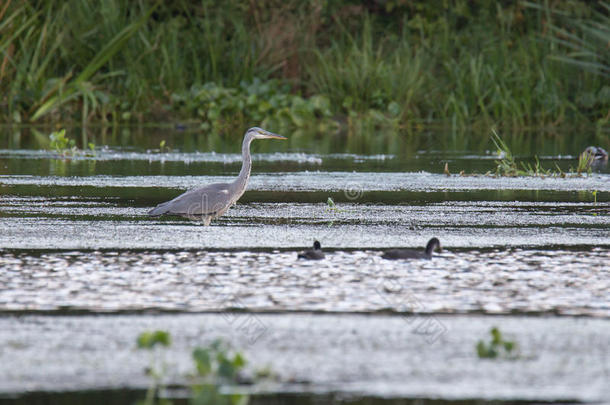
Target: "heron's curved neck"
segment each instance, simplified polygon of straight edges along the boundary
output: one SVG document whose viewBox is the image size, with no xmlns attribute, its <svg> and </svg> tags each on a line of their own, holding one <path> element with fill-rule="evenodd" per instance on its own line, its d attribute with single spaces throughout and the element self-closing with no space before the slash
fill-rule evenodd
<svg viewBox="0 0 610 405">
<path fill-rule="evenodd" d="M 250 175 L 251 170 L 251 166 L 250 143 L 254 138 L 247 136 L 243 139 L 242 150 L 242 167 L 239 174 L 238 178 L 233 183 L 240 196 L 244 192 L 248 182 Z"/>
</svg>

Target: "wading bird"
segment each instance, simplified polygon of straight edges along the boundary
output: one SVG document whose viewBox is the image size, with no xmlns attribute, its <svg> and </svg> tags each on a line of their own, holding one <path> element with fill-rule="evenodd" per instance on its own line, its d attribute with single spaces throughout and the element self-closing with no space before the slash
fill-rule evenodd
<svg viewBox="0 0 610 405">
<path fill-rule="evenodd" d="M 252 127 L 245 133 L 242 145 L 242 168 L 236 180 L 231 183 L 217 183 L 190 190 L 171 200 L 158 205 L 147 214 L 151 216 L 159 216 L 165 214 L 185 216 L 191 219 L 201 219 L 206 226 L 210 224 L 211 220 L 223 215 L 244 193 L 250 176 L 251 166 L 250 143 L 255 139 L 287 139 L 284 137 L 267 131 L 257 127 Z"/>
<path fill-rule="evenodd" d="M 391 260 L 404 259 L 430 259 L 434 250 L 438 249 L 439 253 L 442 250 L 439 239 L 435 238 L 430 239 L 426 246 L 425 251 L 421 251 L 410 249 L 394 249 L 386 251 L 382 256 L 382 258 Z"/>
<path fill-rule="evenodd" d="M 319 260 L 324 259 L 325 255 L 322 251 L 320 242 L 316 240 L 313 245 L 313 249 L 309 249 L 302 252 L 297 255 L 297 259 L 314 260 Z"/>
</svg>

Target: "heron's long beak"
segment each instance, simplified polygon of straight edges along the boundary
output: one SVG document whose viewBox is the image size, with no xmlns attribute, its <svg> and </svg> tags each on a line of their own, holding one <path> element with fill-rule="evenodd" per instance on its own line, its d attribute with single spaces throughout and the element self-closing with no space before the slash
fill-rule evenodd
<svg viewBox="0 0 610 405">
<path fill-rule="evenodd" d="M 262 132 L 258 132 L 258 137 L 262 139 L 268 138 L 273 139 L 283 139 L 283 140 L 287 139 L 286 137 L 276 134 L 272 133 L 268 131 L 260 131 Z"/>
<path fill-rule="evenodd" d="M 273 133 L 269 132 L 265 134 L 261 134 L 261 138 L 266 139 L 264 138 L 275 139 L 289 139 L 284 136 L 276 134 L 271 134 Z"/>
</svg>

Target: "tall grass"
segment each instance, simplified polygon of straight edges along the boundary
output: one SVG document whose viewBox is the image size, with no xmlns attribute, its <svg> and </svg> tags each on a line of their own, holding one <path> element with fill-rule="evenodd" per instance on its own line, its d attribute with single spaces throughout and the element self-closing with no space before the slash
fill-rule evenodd
<svg viewBox="0 0 610 405">
<path fill-rule="evenodd" d="M 426 62 L 425 55 L 412 47 L 407 36 L 384 41 L 375 39 L 371 19 L 365 18 L 362 31 L 357 37 L 344 30 L 343 38 L 333 41 L 327 50 L 311 50 L 315 57 L 315 63 L 308 67 L 310 92 L 326 94 L 345 114 L 351 111 L 364 112 L 372 109 L 387 113 L 389 117 L 405 121 L 420 117 L 420 108 L 426 95 L 425 81 L 430 79 L 424 70 Z"/>
<path fill-rule="evenodd" d="M 243 105 L 254 112 L 250 97 L 260 97 L 237 89 L 249 89 L 247 83 L 278 81 L 295 99 L 330 100 L 331 113 L 340 122 L 406 127 L 422 123 L 451 125 L 455 128 L 500 126 L 520 127 L 557 126 L 568 124 L 606 123 L 610 118 L 610 86 L 608 82 L 608 31 L 607 2 L 592 11 L 583 1 L 566 0 L 552 4 L 568 5 L 559 11 L 546 3 L 468 3 L 450 0 L 451 7 L 441 9 L 426 2 L 390 2 L 392 11 L 378 7 L 378 2 L 357 4 L 341 0 L 330 2 L 289 0 L 251 1 L 176 0 L 172 2 L 109 0 L 42 0 L 35 2 L 6 0 L 0 7 L 0 116 L 4 122 L 125 122 L 151 120 L 202 119 L 219 106 L 207 99 L 199 104 L 183 102 L 196 89 L 221 88 L 238 95 L 225 110 L 230 112 Z M 239 122 L 260 120 L 261 110 L 251 114 L 245 110 L 237 114 Z M 578 20 L 570 19 L 572 9 L 577 10 Z"/>
<path fill-rule="evenodd" d="M 251 47 L 249 34 L 243 20 L 238 1 L 228 1 L 221 7 L 209 8 L 206 0 L 196 7 L 186 0 L 156 7 L 155 3 L 141 0 L 132 2 L 113 0 L 101 2 L 89 0 L 41 1 L 38 8 L 27 2 L 9 0 L 2 10 L 6 13 L 0 25 L 3 34 L 0 38 L 1 65 L 2 113 L 17 121 L 38 121 L 46 116 L 52 120 L 72 119 L 79 114 L 86 121 L 90 113 L 102 119 L 107 118 L 107 112 L 127 111 L 131 113 L 147 113 L 168 100 L 172 93 L 186 90 L 193 84 L 212 81 L 236 86 L 242 80 L 269 76 L 265 67 L 255 66 L 256 49 Z"/>
<path fill-rule="evenodd" d="M 547 18 L 551 21 L 550 26 L 552 36 L 549 37 L 550 41 L 559 48 L 562 48 L 568 52 L 564 53 L 558 52 L 551 57 L 556 60 L 573 65 L 581 69 L 610 78 L 610 54 L 609 50 L 610 38 L 610 3 L 602 1 L 599 5 L 598 9 L 592 8 L 586 16 L 574 16 L 562 10 L 549 10 L 536 3 L 525 3 L 531 8 L 545 11 Z"/>
</svg>

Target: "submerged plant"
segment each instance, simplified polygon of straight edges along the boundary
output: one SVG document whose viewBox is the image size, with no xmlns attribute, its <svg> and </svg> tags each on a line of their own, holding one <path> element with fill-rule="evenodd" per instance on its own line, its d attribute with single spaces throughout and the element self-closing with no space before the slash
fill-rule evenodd
<svg viewBox="0 0 610 405">
<path fill-rule="evenodd" d="M 171 147 L 167 146 L 167 144 L 165 140 L 161 140 L 159 144 L 159 152 L 162 153 L 166 152 L 170 152 L 172 151 Z"/>
<path fill-rule="evenodd" d="M 491 138 L 497 149 L 499 160 L 495 160 L 496 168 L 495 172 L 497 176 L 506 177 L 528 176 L 533 177 L 540 177 L 555 176 L 565 178 L 569 175 L 565 173 L 555 164 L 556 170 L 550 169 L 545 169 L 542 165 L 537 155 L 533 156 L 535 161 L 534 165 L 524 162 L 517 163 L 515 158 L 507 144 L 503 141 L 493 128 Z M 589 159 L 591 155 L 583 153 L 579 158 L 577 170 L 570 168 L 570 177 L 577 177 L 582 175 L 582 173 L 591 173 L 591 164 Z"/>
<path fill-rule="evenodd" d="M 497 149 L 497 152 L 500 160 L 496 161 L 497 166 L 496 169 L 496 174 L 500 176 L 514 177 L 521 175 L 521 171 L 519 170 L 513 154 L 510 149 L 507 145 L 500 137 L 492 127 L 492 133 L 491 138 Z"/>
<path fill-rule="evenodd" d="M 579 155 L 577 168 L 576 169 L 576 173 L 579 175 L 583 173 L 587 173 L 590 174 L 591 172 L 591 168 L 595 159 L 595 155 L 586 151 Z"/>
<path fill-rule="evenodd" d="M 516 352 L 517 348 L 517 344 L 513 341 L 505 340 L 500 331 L 497 327 L 493 327 L 490 331 L 491 339 L 487 344 L 483 340 L 479 340 L 476 346 L 477 354 L 479 358 L 490 359 L 502 358 L 505 359 L 515 359 L 518 357 Z"/>
<path fill-rule="evenodd" d="M 241 353 L 237 352 L 232 352 L 229 346 L 218 338 L 207 347 L 199 347 L 194 350 L 192 356 L 195 363 L 196 373 L 191 384 L 192 396 L 189 402 L 194 405 L 244 405 L 248 403 L 249 399 L 248 395 L 238 394 L 227 394 L 221 393 L 223 387 L 230 385 L 234 385 L 238 383 L 238 377 L 246 362 Z"/>
<path fill-rule="evenodd" d="M 239 375 L 246 363 L 245 359 L 242 354 L 231 349 L 229 345 L 217 338 L 208 346 L 195 348 L 192 353 L 195 371 L 189 378 L 190 382 L 189 386 L 191 393 L 189 403 L 193 405 L 246 405 L 249 400 L 249 395 L 225 393 L 227 387 L 238 384 Z M 169 333 L 161 330 L 142 332 L 137 339 L 137 348 L 151 351 L 151 361 L 147 373 L 152 379 L 144 400 L 138 402 L 139 405 L 171 405 L 171 401 L 165 398 L 159 398 L 159 393 L 164 389 L 163 380 L 166 366 L 160 359 L 160 350 L 171 346 L 171 337 Z"/>
<path fill-rule="evenodd" d="M 77 156 L 81 155 L 86 156 L 95 156 L 95 144 L 90 141 L 87 145 L 88 150 L 82 150 L 77 147 L 75 140 L 67 137 L 65 128 L 49 134 L 49 147 L 56 152 L 64 157 L 71 156 Z"/>
<path fill-rule="evenodd" d="M 50 143 L 49 144 L 50 148 L 61 154 L 65 154 L 69 150 L 73 150 L 76 148 L 74 140 L 66 137 L 66 129 L 61 129 L 61 130 L 53 132 L 49 135 L 49 139 Z"/>
<path fill-rule="evenodd" d="M 171 346 L 171 338 L 169 332 L 160 330 L 154 331 L 146 331 L 139 334 L 136 341 L 137 348 L 150 351 L 150 364 L 146 371 L 147 375 L 151 377 L 151 383 L 146 392 L 145 400 L 138 401 L 138 405 L 168 405 L 172 403 L 164 398 L 157 401 L 160 392 L 163 388 L 163 378 L 165 374 L 165 370 L 166 366 L 162 358 L 162 355 L 159 349 Z"/>
</svg>

